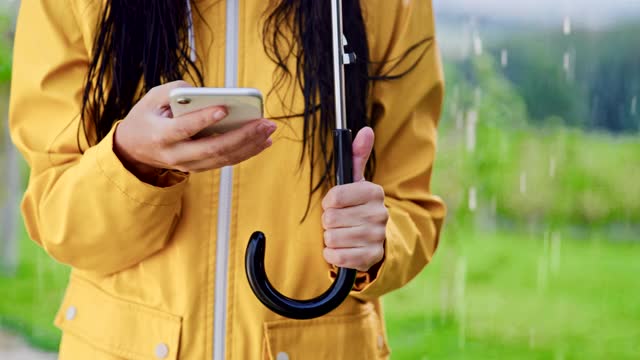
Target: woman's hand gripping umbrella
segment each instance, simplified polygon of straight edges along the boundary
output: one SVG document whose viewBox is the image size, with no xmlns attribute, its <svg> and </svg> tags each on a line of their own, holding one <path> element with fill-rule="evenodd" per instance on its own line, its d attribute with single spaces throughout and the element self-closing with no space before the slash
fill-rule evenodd
<svg viewBox="0 0 640 360">
<path fill-rule="evenodd" d="M 336 125 L 334 131 L 334 161 L 337 186 L 330 191 L 323 201 L 324 214 L 323 221 L 326 248 L 324 254 L 326 260 L 339 266 L 334 284 L 321 295 L 312 299 L 300 300 L 292 299 L 280 293 L 270 282 L 266 274 L 264 263 L 266 236 L 261 232 L 255 232 L 249 241 L 245 256 L 245 267 L 249 283 L 255 295 L 266 307 L 283 316 L 295 319 L 307 319 L 319 317 L 335 309 L 346 299 L 353 287 L 358 270 L 365 271 L 382 260 L 384 253 L 384 231 L 388 217 L 384 203 L 384 193 L 381 187 L 364 181 L 364 169 L 373 145 L 374 137 L 371 128 L 362 128 L 352 145 L 351 131 L 347 128 L 344 74 L 344 66 L 356 60 L 354 54 L 345 54 L 344 48 L 346 44 L 342 29 L 342 0 L 331 0 L 334 63 L 335 111 Z M 351 219 L 351 222 L 340 223 L 341 219 Z M 351 216 L 341 216 L 348 212 Z"/>
</svg>

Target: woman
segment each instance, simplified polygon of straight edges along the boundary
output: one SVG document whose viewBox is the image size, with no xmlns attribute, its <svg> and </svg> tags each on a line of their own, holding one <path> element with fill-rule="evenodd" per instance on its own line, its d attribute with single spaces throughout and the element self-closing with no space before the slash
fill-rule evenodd
<svg viewBox="0 0 640 360">
<path fill-rule="evenodd" d="M 329 7 L 325 2 L 289 0 L 233 0 L 160 1 L 156 0 L 36 0 L 23 2 L 16 32 L 10 120 L 12 137 L 32 168 L 22 208 L 28 232 L 53 258 L 72 267 L 72 275 L 55 324 L 63 330 L 60 359 L 382 359 L 389 356 L 379 297 L 406 284 L 428 263 L 434 253 L 445 212 L 443 203 L 429 189 L 443 88 L 430 1 L 344 0 L 345 34 L 359 61 L 347 69 L 348 126 L 358 133 L 353 145 L 356 183 L 332 188 L 330 132 L 333 123 Z M 303 321 L 285 319 L 265 309 L 253 295 L 244 274 L 244 250 L 250 234 L 257 229 L 267 234 L 266 270 L 275 286 L 290 297 L 302 299 L 317 296 L 329 286 L 334 266 L 355 268 L 360 271 L 352 293 L 340 307 L 322 318 Z M 188 85 L 222 87 L 229 84 L 260 89 L 266 95 L 265 114 L 272 120 L 258 119 L 237 130 L 216 137 L 194 140 L 190 136 L 227 116 L 225 108 L 210 108 L 174 119 L 168 107 L 169 90 Z M 232 193 L 219 193 L 220 183 L 231 180 Z M 222 166 L 234 165 L 231 177 L 220 177 Z M 224 32 L 237 22 L 238 34 Z"/>
</svg>

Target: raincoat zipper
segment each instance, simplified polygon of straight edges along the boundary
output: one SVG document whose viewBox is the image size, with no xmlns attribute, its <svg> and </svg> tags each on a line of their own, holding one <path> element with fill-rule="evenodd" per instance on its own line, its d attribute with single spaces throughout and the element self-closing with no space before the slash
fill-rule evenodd
<svg viewBox="0 0 640 360">
<path fill-rule="evenodd" d="M 228 264 L 230 233 L 230 217 L 232 205 L 233 177 L 233 169 L 230 165 L 221 169 L 220 176 L 216 246 L 215 290 L 214 305 L 213 340 L 213 351 L 212 356 L 213 360 L 224 360 L 225 356 L 227 288 Z M 232 88 L 237 87 L 238 39 L 239 6 L 238 0 L 227 0 L 226 7 L 225 88 Z M 190 57 L 192 61 L 196 61 L 195 39 L 192 10 L 190 0 L 186 0 L 189 17 L 189 30 L 188 34 L 190 49 Z"/>
<path fill-rule="evenodd" d="M 230 220 L 232 205 L 233 177 L 233 169 L 230 165 L 221 169 L 220 180 L 216 250 L 215 284 L 213 346 L 213 360 L 224 360 L 226 356 L 225 342 L 226 334 L 227 283 L 230 234 Z M 225 87 L 230 88 L 237 87 L 238 47 L 239 0 L 226 0 L 226 9 L 225 74 Z"/>
</svg>

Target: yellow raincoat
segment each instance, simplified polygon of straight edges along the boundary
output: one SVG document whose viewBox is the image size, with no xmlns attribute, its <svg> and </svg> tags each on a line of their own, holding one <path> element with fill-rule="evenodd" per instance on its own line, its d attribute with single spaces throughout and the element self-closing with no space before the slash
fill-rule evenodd
<svg viewBox="0 0 640 360">
<path fill-rule="evenodd" d="M 321 194 L 314 195 L 308 220 L 300 223 L 307 204 L 309 177 L 308 165 L 299 166 L 302 126 L 300 117 L 279 122 L 271 149 L 234 167 L 230 217 L 230 236 L 224 289 L 215 289 L 216 247 L 220 170 L 188 175 L 165 172 L 153 185 L 142 182 L 124 168 L 112 150 L 112 132 L 102 141 L 81 154 L 76 141 L 83 84 L 88 68 L 101 0 L 23 0 L 16 34 L 10 110 L 11 135 L 32 169 L 22 208 L 28 232 L 53 258 L 73 268 L 66 296 L 54 323 L 64 331 L 60 352 L 61 360 L 166 359 L 211 360 L 217 335 L 226 359 L 385 359 L 389 355 L 379 297 L 406 284 L 429 262 L 435 250 L 446 209 L 441 200 L 430 193 L 429 185 L 436 144 L 436 127 L 443 95 L 441 64 L 436 44 L 432 44 L 417 68 L 401 80 L 375 83 L 370 101 L 379 120 L 376 130 L 377 172 L 373 181 L 384 187 L 389 215 L 384 264 L 374 273 L 360 274 L 353 293 L 338 309 L 321 318 L 304 321 L 285 319 L 267 310 L 252 294 L 244 273 L 245 246 L 252 232 L 260 229 L 267 234 L 266 269 L 275 287 L 293 298 L 309 298 L 321 294 L 330 284 L 329 267 L 322 257 L 323 241 Z M 373 61 L 391 60 L 403 54 L 412 45 L 434 33 L 431 0 L 362 0 Z M 260 19 L 269 1 L 244 0 L 240 2 L 238 81 L 240 87 L 256 87 L 266 95 L 272 87 L 275 66 L 266 56 L 262 44 Z M 196 2 L 203 18 L 194 17 L 195 38 L 206 86 L 224 87 L 225 1 L 201 0 Z M 276 95 L 265 100 L 265 116 L 274 117 L 288 113 Z M 285 100 L 298 114 L 304 108 L 300 91 L 291 86 Z M 214 334 L 214 321 L 221 318 L 225 335 Z M 217 305 L 215 300 L 217 292 L 227 293 Z"/>
</svg>

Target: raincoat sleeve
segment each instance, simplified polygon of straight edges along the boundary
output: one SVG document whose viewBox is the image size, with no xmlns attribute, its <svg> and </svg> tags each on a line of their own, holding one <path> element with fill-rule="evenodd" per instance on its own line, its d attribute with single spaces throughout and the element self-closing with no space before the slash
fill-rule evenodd
<svg viewBox="0 0 640 360">
<path fill-rule="evenodd" d="M 142 182 L 126 170 L 112 150 L 114 129 L 101 142 L 81 153 L 77 140 L 85 137 L 79 130 L 82 93 L 89 62 L 88 54 L 93 40 L 85 41 L 77 21 L 77 9 L 71 0 L 33 0 L 22 2 L 16 32 L 10 106 L 10 130 L 12 138 L 31 168 L 30 178 L 22 204 L 22 212 L 27 230 L 31 238 L 42 246 L 55 259 L 76 268 L 104 275 L 114 273 L 136 264 L 163 248 L 171 235 L 181 211 L 181 199 L 187 176 L 173 173 L 160 174 L 153 185 Z"/>
<path fill-rule="evenodd" d="M 385 11 L 375 10 L 379 16 L 397 14 L 394 19 L 373 30 L 372 60 L 384 59 L 383 65 L 375 72 L 394 75 L 410 70 L 408 74 L 396 80 L 376 81 L 373 86 L 373 118 L 377 121 L 375 146 L 377 159 L 377 169 L 373 181 L 384 188 L 386 196 L 385 202 L 390 216 L 386 229 L 385 257 L 379 266 L 359 276 L 353 296 L 366 300 L 373 299 L 403 286 L 418 274 L 430 261 L 438 245 L 439 235 L 446 212 L 444 202 L 430 192 L 430 183 L 436 149 L 437 126 L 443 99 L 443 76 L 439 54 L 434 37 L 434 27 L 431 1 L 420 0 L 386 1 L 377 2 Z M 411 50 L 416 43 L 420 45 Z"/>
</svg>

